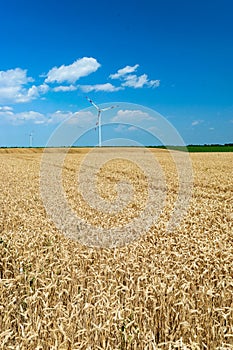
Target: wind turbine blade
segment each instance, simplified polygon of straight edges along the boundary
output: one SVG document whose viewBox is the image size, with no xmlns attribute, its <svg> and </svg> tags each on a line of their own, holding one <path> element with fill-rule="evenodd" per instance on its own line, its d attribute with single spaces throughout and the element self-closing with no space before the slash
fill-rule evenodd
<svg viewBox="0 0 233 350">
<path fill-rule="evenodd" d="M 105 111 L 115 108 L 120 107 L 117 105 L 115 106 L 113 106 L 101 109 L 101 111 Z"/>
<path fill-rule="evenodd" d="M 99 125 L 99 121 L 101 113 L 101 111 L 99 108 L 97 116 L 97 120 L 95 129 L 95 131 L 98 125 Z"/>
<path fill-rule="evenodd" d="M 86 96 L 86 98 L 97 110 L 101 110 L 100 109 L 91 99 Z"/>
</svg>

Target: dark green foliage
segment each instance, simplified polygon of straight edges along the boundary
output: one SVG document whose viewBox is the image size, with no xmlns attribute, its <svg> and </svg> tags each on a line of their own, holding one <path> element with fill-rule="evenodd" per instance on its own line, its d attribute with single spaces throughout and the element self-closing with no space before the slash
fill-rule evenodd
<svg viewBox="0 0 233 350">
<path fill-rule="evenodd" d="M 149 148 L 169 149 L 174 150 L 184 151 L 192 153 L 193 152 L 233 152 L 233 143 L 228 143 L 230 144 L 223 144 L 225 145 L 217 144 L 211 144 L 197 145 L 177 146 L 150 146 Z"/>
</svg>

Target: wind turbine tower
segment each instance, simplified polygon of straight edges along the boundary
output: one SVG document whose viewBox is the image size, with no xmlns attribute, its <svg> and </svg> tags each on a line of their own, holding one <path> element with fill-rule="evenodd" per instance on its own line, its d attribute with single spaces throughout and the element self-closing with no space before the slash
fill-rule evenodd
<svg viewBox="0 0 233 350">
<path fill-rule="evenodd" d="M 98 131 L 99 143 L 99 147 L 103 146 L 102 145 L 102 133 L 101 126 L 102 128 L 101 121 L 101 113 L 108 110 L 118 107 L 119 106 L 113 106 L 101 109 L 100 107 L 93 102 L 90 98 L 86 97 L 89 102 L 96 108 L 98 112 L 97 117 L 98 118 L 97 121 L 96 125 L 98 125 Z"/>
<path fill-rule="evenodd" d="M 29 135 L 29 147 L 32 148 L 33 146 L 33 132 L 30 132 Z"/>
</svg>

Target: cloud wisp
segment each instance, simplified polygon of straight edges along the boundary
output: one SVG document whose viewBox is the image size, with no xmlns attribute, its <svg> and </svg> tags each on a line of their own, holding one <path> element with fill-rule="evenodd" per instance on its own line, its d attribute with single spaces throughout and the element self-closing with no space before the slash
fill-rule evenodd
<svg viewBox="0 0 233 350">
<path fill-rule="evenodd" d="M 133 110 L 123 109 L 125 110 L 120 109 L 117 113 L 111 120 L 111 122 L 117 123 L 122 121 L 123 119 L 125 123 L 134 124 L 136 120 L 138 122 L 155 120 L 149 114 L 140 110 Z"/>
<path fill-rule="evenodd" d="M 194 126 L 195 126 L 199 125 L 205 121 L 202 120 L 196 120 L 192 121 L 191 125 Z"/>
<path fill-rule="evenodd" d="M 63 85 L 59 85 L 61 86 L 58 86 L 54 88 L 53 87 L 53 91 L 58 92 L 64 92 L 75 91 L 79 88 L 77 86 L 71 85 L 67 86 Z"/>
<path fill-rule="evenodd" d="M 127 75 L 125 78 L 125 82 L 121 84 L 123 85 L 121 86 L 137 88 L 141 88 L 145 86 L 150 87 L 157 87 L 160 85 L 160 81 L 158 80 L 149 80 L 147 75 L 145 74 L 144 74 L 140 76 L 132 75 Z"/>
<path fill-rule="evenodd" d="M 112 79 L 119 79 L 123 78 L 128 74 L 135 72 L 139 66 L 139 64 L 137 64 L 133 66 L 128 66 L 127 64 L 127 66 L 123 68 L 118 70 L 117 73 L 113 74 L 112 73 L 109 77 Z"/>
<path fill-rule="evenodd" d="M 79 88 L 83 91 L 85 92 L 98 91 L 113 92 L 118 91 L 124 89 L 121 87 L 116 87 L 110 83 L 106 83 L 104 84 L 86 85 L 80 85 Z"/>
<path fill-rule="evenodd" d="M 160 83 L 160 80 L 149 80 L 148 75 L 146 74 L 139 75 L 134 74 L 139 66 L 139 64 L 137 64 L 133 66 L 126 66 L 123 68 L 118 70 L 117 73 L 112 74 L 108 77 L 111 79 L 118 79 L 122 81 L 121 86 L 124 87 L 141 88 L 146 87 L 155 88 L 159 87 Z"/>
</svg>

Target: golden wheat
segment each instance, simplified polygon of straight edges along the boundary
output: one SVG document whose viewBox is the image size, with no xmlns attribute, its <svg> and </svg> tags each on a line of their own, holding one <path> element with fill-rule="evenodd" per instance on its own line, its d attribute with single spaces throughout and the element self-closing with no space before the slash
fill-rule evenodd
<svg viewBox="0 0 233 350">
<path fill-rule="evenodd" d="M 0 198 L 0 349 L 25 350 L 68 349 L 105 350 L 128 349 L 142 350 L 163 349 L 215 349 L 222 350 L 233 349 L 233 277 L 232 200 L 233 196 L 232 169 L 232 153 L 191 154 L 194 176 L 193 196 L 186 215 L 180 225 L 171 232 L 166 231 L 166 223 L 171 215 L 178 192 L 178 181 L 174 163 L 167 151 L 153 151 L 163 170 L 167 187 L 167 195 L 164 207 L 155 225 L 138 240 L 120 248 L 111 249 L 86 247 L 60 233 L 47 215 L 41 199 L 39 185 L 42 150 L 15 150 L 11 151 L 0 150 L 1 171 Z M 128 179 L 136 189 L 134 198 L 117 217 L 100 214 L 86 204 L 78 192 L 75 178 L 79 164 L 89 150 L 72 150 L 66 157 L 63 172 L 63 183 L 68 203 L 78 213 L 94 224 L 108 227 L 123 224 L 139 213 L 147 201 L 147 180 L 138 168 L 121 160 L 109 163 L 100 171 L 97 185 L 100 195 L 110 201 L 116 197 L 115 184 L 122 176 Z"/>
</svg>

